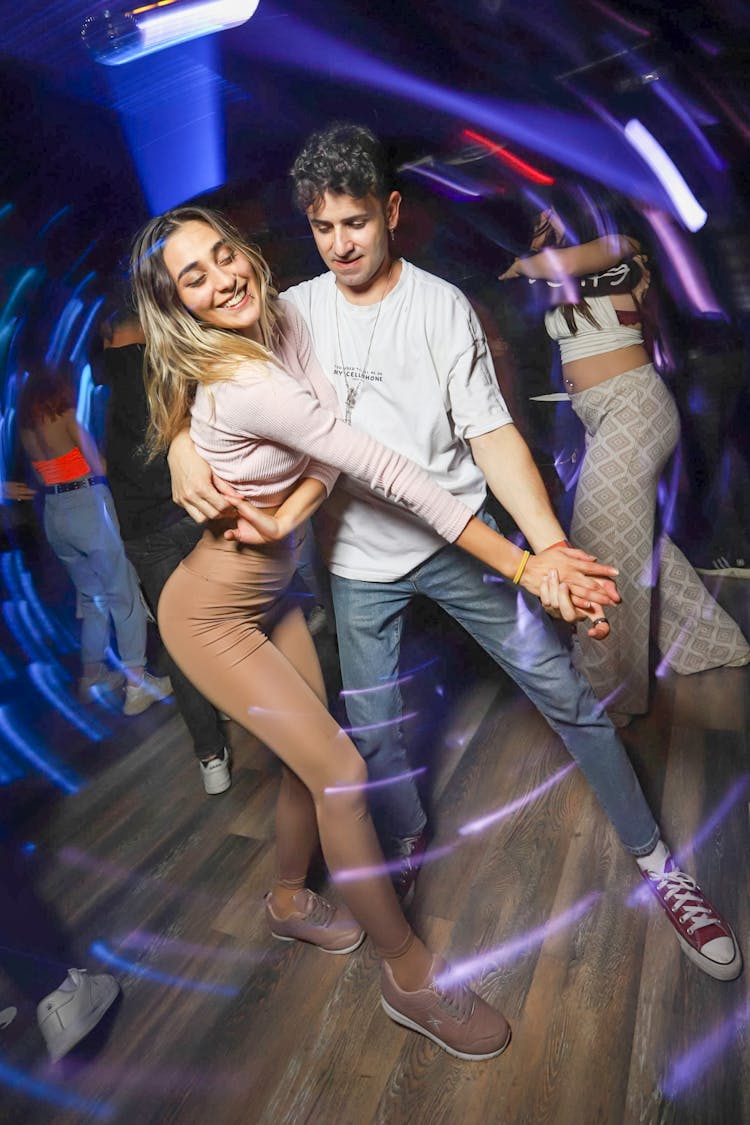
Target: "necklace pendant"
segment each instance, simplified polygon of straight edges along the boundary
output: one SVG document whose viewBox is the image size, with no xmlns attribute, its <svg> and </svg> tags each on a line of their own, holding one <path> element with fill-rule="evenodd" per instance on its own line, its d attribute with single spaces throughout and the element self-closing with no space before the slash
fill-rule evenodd
<svg viewBox="0 0 750 1125">
<path fill-rule="evenodd" d="M 347 393 L 345 403 L 345 423 L 350 424 L 354 406 L 356 402 L 357 392 L 357 387 L 352 385 L 347 388 Z"/>
</svg>

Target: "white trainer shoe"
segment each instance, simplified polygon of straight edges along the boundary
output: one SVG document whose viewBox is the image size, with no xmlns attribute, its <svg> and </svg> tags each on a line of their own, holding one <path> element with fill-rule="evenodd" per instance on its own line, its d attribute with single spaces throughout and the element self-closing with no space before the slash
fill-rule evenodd
<svg viewBox="0 0 750 1125">
<path fill-rule="evenodd" d="M 126 689 L 125 700 L 123 708 L 123 715 L 132 716 L 142 713 L 154 703 L 163 700 L 172 694 L 172 685 L 168 676 L 156 677 L 145 671 L 142 680 L 138 683 L 128 683 Z"/>
<path fill-rule="evenodd" d="M 37 1016 L 39 1027 L 53 1061 L 58 1061 L 92 1031 L 111 1006 L 119 992 L 119 983 L 109 974 L 89 975 L 86 970 L 71 968 L 61 986 L 46 997 L 37 1006 Z"/>
<path fill-rule="evenodd" d="M 205 792 L 210 795 L 218 795 L 231 787 L 231 758 L 228 750 L 225 746 L 222 758 L 213 758 L 205 762 L 201 761 L 200 766 Z"/>
</svg>

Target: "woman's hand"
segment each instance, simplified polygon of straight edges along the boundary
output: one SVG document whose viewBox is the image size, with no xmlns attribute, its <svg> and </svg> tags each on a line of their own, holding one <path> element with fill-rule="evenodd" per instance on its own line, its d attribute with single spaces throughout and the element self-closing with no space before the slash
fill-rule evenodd
<svg viewBox="0 0 750 1125">
<path fill-rule="evenodd" d="M 568 595 L 575 606 L 586 614 L 595 606 L 618 604 L 621 600 L 614 581 L 618 574 L 617 568 L 596 562 L 595 557 L 577 548 L 556 545 L 530 557 L 520 583 L 535 596 L 540 596 L 542 581 L 552 569 L 556 570 L 560 581 L 566 586 Z"/>
<path fill-rule="evenodd" d="M 229 529 L 224 533 L 226 539 L 253 545 L 280 540 L 293 532 L 310 518 L 326 497 L 326 486 L 315 477 L 302 478 L 290 494 L 272 516 L 243 499 L 226 482 L 214 476 L 214 486 L 232 500 L 238 516 L 235 527 Z"/>
<path fill-rule="evenodd" d="M 521 264 L 523 260 L 522 259 L 516 258 L 509 268 L 501 275 L 499 275 L 498 280 L 502 281 L 512 279 L 524 276 Z"/>
<path fill-rule="evenodd" d="M 632 290 L 632 294 L 638 305 L 640 305 L 645 297 L 650 286 L 651 280 L 651 273 L 647 265 L 648 259 L 645 254 L 638 254 L 633 257 L 634 261 L 638 263 L 642 272 L 641 278 Z"/>
<path fill-rule="evenodd" d="M 36 494 L 36 490 L 22 482 L 10 481 L 0 482 L 0 498 L 16 501 L 32 500 Z"/>
<path fill-rule="evenodd" d="M 600 640 L 609 635 L 610 627 L 604 616 L 602 606 L 592 602 L 588 611 L 579 610 L 573 603 L 567 583 L 560 582 L 558 571 L 553 568 L 541 579 L 540 600 L 547 613 L 556 618 L 561 618 L 570 623 L 589 620 L 591 624 L 587 634 L 593 639 Z"/>
</svg>

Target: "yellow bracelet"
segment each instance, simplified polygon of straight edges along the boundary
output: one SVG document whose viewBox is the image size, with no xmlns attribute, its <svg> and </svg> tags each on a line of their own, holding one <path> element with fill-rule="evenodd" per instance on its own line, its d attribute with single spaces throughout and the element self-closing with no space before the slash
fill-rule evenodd
<svg viewBox="0 0 750 1125">
<path fill-rule="evenodd" d="M 531 556 L 531 551 L 525 550 L 522 556 L 521 561 L 513 578 L 513 583 L 518 584 L 524 572 L 529 559 Z"/>
</svg>

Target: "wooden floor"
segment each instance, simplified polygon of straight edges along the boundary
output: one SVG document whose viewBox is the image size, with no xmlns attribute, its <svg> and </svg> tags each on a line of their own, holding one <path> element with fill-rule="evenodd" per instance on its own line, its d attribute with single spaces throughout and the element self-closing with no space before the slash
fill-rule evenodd
<svg viewBox="0 0 750 1125">
<path fill-rule="evenodd" d="M 138 747 L 101 768 L 87 788 L 27 815 L 15 831 L 34 843 L 42 875 L 36 890 L 52 903 L 92 969 L 110 966 L 122 985 L 123 998 L 100 1032 L 56 1067 L 46 1062 L 36 1025 L 20 1016 L 0 1034 L 0 1122 L 69 1125 L 106 1120 L 122 1125 L 397 1125 L 636 1125 L 739 1125 L 750 1120 L 749 971 L 728 985 L 711 980 L 684 959 L 663 915 L 637 897 L 637 870 L 575 770 L 537 798 L 521 801 L 569 761 L 544 723 L 510 685 L 479 664 L 480 678 L 467 673 L 431 734 L 429 789 L 438 858 L 424 869 L 411 915 L 420 934 L 454 960 L 489 954 L 475 985 L 513 1023 L 513 1042 L 504 1056 L 484 1064 L 460 1062 L 388 1020 L 379 1005 L 378 972 L 370 943 L 346 958 L 269 940 L 262 917 L 262 897 L 272 872 L 272 815 L 278 774 L 266 751 L 236 727 L 230 728 L 236 761 L 231 791 L 209 799 L 201 789 L 182 722 L 171 709 Z M 660 679 L 651 713 L 625 731 L 625 740 L 669 841 L 734 925 L 748 960 L 750 930 L 748 801 L 750 797 L 748 669 Z M 515 801 L 518 805 L 481 834 L 458 836 L 461 825 Z M 16 1002 L 0 976 L 0 1008 Z"/>
</svg>

